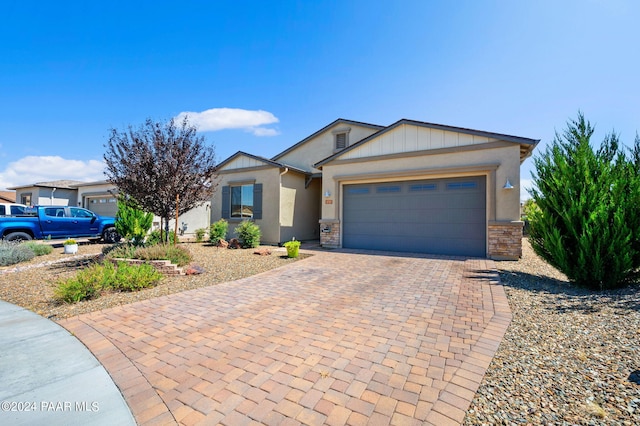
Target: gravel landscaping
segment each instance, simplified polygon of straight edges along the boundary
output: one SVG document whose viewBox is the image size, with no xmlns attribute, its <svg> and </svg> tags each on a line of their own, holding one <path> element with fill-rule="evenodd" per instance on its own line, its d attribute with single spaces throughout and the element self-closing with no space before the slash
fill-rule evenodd
<svg viewBox="0 0 640 426">
<path fill-rule="evenodd" d="M 640 373 L 640 286 L 614 291 L 594 293 L 570 285 L 564 276 L 537 257 L 526 240 L 523 243 L 523 258 L 516 262 L 496 262 L 512 311 L 513 319 L 465 418 L 465 425 L 535 424 L 554 425 L 640 425 L 640 378 L 633 373 Z"/>
<path fill-rule="evenodd" d="M 512 262 L 496 262 L 513 314 L 513 320 L 466 415 L 464 425 L 530 424 L 569 425 L 640 425 L 640 286 L 614 291 L 593 293 L 570 285 L 564 276 L 535 255 L 525 239 L 523 246 L 523 259 Z M 273 254 L 266 256 L 255 255 L 253 250 L 224 250 L 203 244 L 190 243 L 185 244 L 194 256 L 194 264 L 204 268 L 204 274 L 165 278 L 157 287 L 134 293 L 109 293 L 96 299 L 72 305 L 58 303 L 51 298 L 56 280 L 70 275 L 100 253 L 103 246 L 98 244 L 80 246 L 80 256 L 63 255 L 62 248 L 56 248 L 53 253 L 13 267 L 0 268 L 0 299 L 22 306 L 54 320 L 159 296 L 245 277 L 295 261 L 286 258 L 284 249 L 270 248 Z"/>
<path fill-rule="evenodd" d="M 29 309 L 44 317 L 56 320 L 160 296 L 234 280 L 249 276 L 291 263 L 297 260 L 286 258 L 286 249 L 275 247 L 263 247 L 271 251 L 270 255 L 258 255 L 253 253 L 258 249 L 220 249 L 209 244 L 191 243 L 182 243 L 193 255 L 193 265 L 204 269 L 204 273 L 196 275 L 178 276 L 167 276 L 155 287 L 131 293 L 106 293 L 95 299 L 72 304 L 61 303 L 53 299 L 53 290 L 58 280 L 71 276 L 79 269 L 97 258 L 102 252 L 103 244 L 93 244 L 81 245 L 77 256 L 63 254 L 63 247 L 55 248 L 51 254 L 34 258 L 30 261 L 7 267 L 0 268 L 0 299 Z M 301 253 L 299 259 L 303 259 L 306 255 Z"/>
</svg>

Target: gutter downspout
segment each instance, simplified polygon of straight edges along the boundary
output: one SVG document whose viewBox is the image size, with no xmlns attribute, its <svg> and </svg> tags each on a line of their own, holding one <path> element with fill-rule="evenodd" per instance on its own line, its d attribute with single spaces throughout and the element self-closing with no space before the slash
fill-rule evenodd
<svg viewBox="0 0 640 426">
<path fill-rule="evenodd" d="M 57 189 L 57 188 L 54 187 L 51 192 L 50 199 L 50 205 L 51 205 L 55 204 L 53 203 L 54 199 L 54 194 Z"/>
<path fill-rule="evenodd" d="M 282 176 L 289 172 L 289 168 L 284 166 L 284 170 L 280 173 L 280 180 L 279 184 L 280 186 L 280 190 L 278 196 L 278 201 L 279 207 L 278 205 L 279 223 L 278 238 L 280 239 L 281 237 L 281 233 L 280 235 L 282 224 L 281 216 L 282 214 L 281 210 L 282 208 L 282 199 L 281 201 L 282 193 Z M 280 246 L 280 241 L 278 245 Z"/>
</svg>

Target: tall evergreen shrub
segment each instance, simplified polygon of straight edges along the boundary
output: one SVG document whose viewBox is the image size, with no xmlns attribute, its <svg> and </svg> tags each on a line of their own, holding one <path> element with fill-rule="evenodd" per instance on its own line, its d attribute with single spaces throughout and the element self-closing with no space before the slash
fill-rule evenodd
<svg viewBox="0 0 640 426">
<path fill-rule="evenodd" d="M 594 150 L 590 143 L 594 129 L 580 112 L 576 120 L 571 120 L 562 134 L 557 133 L 553 142 L 540 157 L 535 158 L 534 189 L 530 192 L 538 208 L 529 212 L 530 228 L 530 242 L 536 253 L 567 276 L 571 281 L 594 290 L 603 290 L 624 286 L 637 278 L 640 261 L 640 139 L 637 135 L 631 152 L 621 146 L 617 136 L 613 133 L 606 136 L 598 150 Z"/>
<path fill-rule="evenodd" d="M 148 232 L 152 228 L 153 217 L 153 213 L 144 212 L 134 201 L 123 196 L 118 198 L 118 208 L 115 226 L 118 233 L 123 237 L 136 245 L 142 245 Z"/>
</svg>

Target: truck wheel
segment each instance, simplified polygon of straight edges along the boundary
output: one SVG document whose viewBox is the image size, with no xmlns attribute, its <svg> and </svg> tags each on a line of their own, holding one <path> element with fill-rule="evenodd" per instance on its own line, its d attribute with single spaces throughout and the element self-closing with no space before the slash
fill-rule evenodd
<svg viewBox="0 0 640 426">
<path fill-rule="evenodd" d="M 32 238 L 29 234 L 22 232 L 14 232 L 10 233 L 5 236 L 5 240 L 10 241 L 20 242 L 21 241 L 27 241 L 32 240 Z"/>
<path fill-rule="evenodd" d="M 120 241 L 121 237 L 117 232 L 115 228 L 116 227 L 109 227 L 104 230 L 103 235 L 103 240 L 107 243 L 115 243 L 119 241 Z"/>
</svg>

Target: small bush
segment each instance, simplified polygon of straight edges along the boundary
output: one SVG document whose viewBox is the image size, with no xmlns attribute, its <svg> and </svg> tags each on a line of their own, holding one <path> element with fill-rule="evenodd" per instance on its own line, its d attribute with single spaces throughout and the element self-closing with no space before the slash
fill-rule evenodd
<svg viewBox="0 0 640 426">
<path fill-rule="evenodd" d="M 29 246 L 16 242 L 0 241 L 0 266 L 6 266 L 15 264 L 33 259 L 35 255 L 34 251 Z"/>
<path fill-rule="evenodd" d="M 76 245 L 77 243 L 77 241 L 73 239 L 69 238 L 63 242 L 63 245 Z"/>
<path fill-rule="evenodd" d="M 21 243 L 25 246 L 32 250 L 35 255 L 35 256 L 39 256 L 46 255 L 52 253 L 53 249 L 50 245 L 43 244 L 33 241 L 28 241 Z"/>
<path fill-rule="evenodd" d="M 154 286 L 163 278 L 163 275 L 152 266 L 148 264 L 136 265 L 130 265 L 125 262 L 118 262 L 118 265 L 116 269 L 115 278 L 111 284 L 111 289 L 123 291 L 135 291 Z"/>
<path fill-rule="evenodd" d="M 180 246 L 169 245 L 165 244 L 158 244 L 156 245 L 137 249 L 132 258 L 147 260 L 169 260 L 173 263 L 179 266 L 184 266 L 188 264 L 192 261 L 192 257 L 188 250 Z"/>
<path fill-rule="evenodd" d="M 105 290 L 128 291 L 134 291 L 153 286 L 164 277 L 150 265 L 146 264 L 140 265 L 130 265 L 125 262 L 119 262 L 117 268 L 111 261 L 92 265 L 79 272 L 73 277 L 65 280 L 59 281 L 53 295 L 58 299 L 68 303 L 76 303 L 83 300 L 88 300 L 98 296 L 101 291 Z"/>
<path fill-rule="evenodd" d="M 145 246 L 150 246 L 158 244 L 161 244 L 165 242 L 163 238 L 161 238 L 161 230 L 153 230 L 147 237 L 145 241 Z M 171 244 L 179 242 L 179 240 L 176 240 L 175 232 L 170 230 L 169 235 L 169 243 Z M 162 231 L 162 237 L 166 237 L 165 231 Z"/>
<path fill-rule="evenodd" d="M 254 248 L 259 246 L 260 242 L 261 232 L 260 228 L 256 224 L 248 220 L 243 222 L 235 228 L 235 233 L 240 241 L 242 248 Z"/>
<path fill-rule="evenodd" d="M 104 247 L 103 254 L 110 259 L 120 258 L 131 259 L 154 260 L 169 260 L 173 263 L 179 266 L 184 266 L 192 261 L 192 257 L 188 250 L 180 246 L 176 246 L 167 244 L 157 244 L 145 247 L 137 247 L 131 244 L 118 244 L 111 247 Z"/>
<path fill-rule="evenodd" d="M 225 219 L 221 219 L 210 225 L 209 232 L 209 239 L 212 244 L 217 244 L 221 240 L 225 240 L 228 230 L 228 223 Z"/>
<path fill-rule="evenodd" d="M 135 245 L 127 243 L 119 243 L 110 246 L 106 246 L 102 249 L 102 253 L 108 258 L 134 258 L 137 247 Z"/>
<path fill-rule="evenodd" d="M 299 255 L 299 250 L 301 243 L 299 243 L 301 242 L 294 239 L 292 240 L 284 243 L 283 245 L 287 250 L 287 254 L 289 258 L 297 258 Z"/>
<path fill-rule="evenodd" d="M 88 300 L 97 296 L 102 289 L 111 288 L 115 280 L 116 273 L 114 265 L 110 262 L 106 262 L 101 264 L 94 264 L 80 271 L 73 277 L 65 280 L 59 281 L 54 293 L 57 298 L 68 303 L 76 303 L 83 300 Z"/>
<path fill-rule="evenodd" d="M 203 228 L 199 228 L 195 230 L 195 234 L 196 242 L 200 243 L 204 241 L 204 236 L 206 232 L 207 231 Z"/>
</svg>

